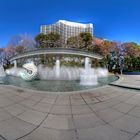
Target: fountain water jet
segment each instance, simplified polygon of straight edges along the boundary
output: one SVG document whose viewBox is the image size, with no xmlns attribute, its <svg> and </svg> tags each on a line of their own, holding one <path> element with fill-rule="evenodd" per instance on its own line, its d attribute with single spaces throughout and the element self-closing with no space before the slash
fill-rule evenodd
<svg viewBox="0 0 140 140">
<path fill-rule="evenodd" d="M 96 71 L 97 76 L 100 77 L 107 77 L 108 75 L 108 70 L 105 68 L 97 68 Z"/>
<path fill-rule="evenodd" d="M 0 77 L 5 77 L 6 75 L 6 74 L 2 65 L 0 65 Z"/>
<path fill-rule="evenodd" d="M 91 68 L 91 64 L 89 63 L 90 59 L 86 57 L 85 60 L 85 68 L 82 72 L 80 76 L 80 84 L 83 85 L 91 85 L 89 86 L 93 85 L 97 85 L 98 84 L 97 80 L 97 76 L 94 69 Z"/>
<path fill-rule="evenodd" d="M 56 69 L 56 66 L 55 66 L 52 68 L 46 67 L 42 65 L 39 65 L 38 68 L 38 74 L 40 79 L 43 80 L 79 80 L 80 74 L 82 70 L 82 68 L 81 68 L 75 67 L 77 68 L 69 67 L 61 66 L 60 69 Z"/>
<path fill-rule="evenodd" d="M 41 80 L 80 80 L 80 84 L 83 85 L 94 85 L 98 84 L 97 79 L 97 77 L 106 77 L 107 75 L 107 70 L 105 69 L 99 68 L 95 69 L 91 68 L 90 60 L 89 58 L 85 58 L 85 68 L 74 67 L 70 67 L 60 66 L 60 62 L 59 58 L 57 58 L 55 64 L 56 65 L 52 68 L 45 66 L 41 64 L 34 68 L 35 66 L 28 63 L 30 65 L 29 70 L 30 72 L 30 68 L 35 69 L 35 73 L 39 74 L 38 75 L 37 78 Z M 6 71 L 7 75 L 17 76 L 18 77 L 22 77 L 22 79 L 25 75 L 25 74 L 21 76 L 21 73 L 25 73 L 25 69 L 21 68 L 18 68 L 14 67 L 14 68 L 7 70 Z M 27 75 L 33 78 L 31 78 L 31 80 L 35 78 L 32 77 L 33 73 Z"/>
<path fill-rule="evenodd" d="M 60 60 L 58 59 L 56 60 L 55 69 L 55 74 L 58 79 L 60 75 Z"/>
<path fill-rule="evenodd" d="M 4 79 L 6 76 L 6 74 L 2 65 L 0 65 L 0 83 L 4 83 Z"/>
</svg>

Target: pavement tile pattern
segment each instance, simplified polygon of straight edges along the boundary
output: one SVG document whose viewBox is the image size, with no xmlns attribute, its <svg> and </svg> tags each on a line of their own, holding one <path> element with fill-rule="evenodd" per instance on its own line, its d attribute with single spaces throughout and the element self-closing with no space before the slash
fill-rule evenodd
<svg viewBox="0 0 140 140">
<path fill-rule="evenodd" d="M 59 95 L 48 93 L 39 92 L 35 92 L 31 90 L 22 90 L 17 87 L 14 87 L 1 85 L 0 88 L 0 140 L 140 140 L 140 91 L 132 90 L 111 86 L 105 86 L 101 88 L 94 89 L 93 91 L 71 94 L 59 94 Z"/>
</svg>

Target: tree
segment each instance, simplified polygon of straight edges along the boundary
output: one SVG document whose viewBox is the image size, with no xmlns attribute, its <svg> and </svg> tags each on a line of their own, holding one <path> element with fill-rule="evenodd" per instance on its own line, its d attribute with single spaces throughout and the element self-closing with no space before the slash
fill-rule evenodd
<svg viewBox="0 0 140 140">
<path fill-rule="evenodd" d="M 47 46 L 51 48 L 54 47 L 61 47 L 62 43 L 61 45 L 61 36 L 59 34 L 55 33 L 50 33 L 48 34 L 47 35 Z"/>
<path fill-rule="evenodd" d="M 73 37 L 70 37 L 67 41 L 67 46 L 69 47 L 81 49 L 88 51 L 93 51 L 93 43 L 92 45 L 93 38 L 91 34 L 87 32 L 83 32 L 78 35 Z"/>
<path fill-rule="evenodd" d="M 0 48 L 0 65 L 3 65 L 4 61 L 4 48 Z"/>
<path fill-rule="evenodd" d="M 15 55 L 15 48 L 11 45 L 7 46 L 4 50 L 4 52 L 7 58 L 9 58 Z"/>
<path fill-rule="evenodd" d="M 22 46 L 27 49 L 26 50 L 26 51 L 30 51 L 35 49 L 36 43 L 32 37 L 31 35 L 25 34 L 20 34 L 22 35 L 18 35 L 12 36 L 8 44 L 8 46 L 13 46 L 15 48 L 18 46 Z"/>
<path fill-rule="evenodd" d="M 86 49 L 88 50 L 91 49 L 92 44 L 93 40 L 93 39 L 92 35 L 88 32 L 83 32 L 81 33 L 80 34 L 80 38 L 81 36 L 83 43 L 84 41 L 84 47 L 81 48 Z"/>
<path fill-rule="evenodd" d="M 136 43 L 132 42 L 128 43 L 124 43 L 123 45 L 124 49 L 125 47 L 126 57 L 139 57 L 140 55 L 140 48 Z"/>
<path fill-rule="evenodd" d="M 46 35 L 47 34 L 40 33 L 42 34 L 38 34 L 35 38 L 36 43 L 37 42 L 39 48 L 42 48 L 51 47 L 49 48 L 54 47 L 60 47 L 61 45 L 61 38 L 59 34 L 55 33 L 50 33 Z"/>
<path fill-rule="evenodd" d="M 108 57 L 106 56 L 110 53 L 112 44 L 111 42 L 105 40 L 99 44 L 95 44 L 94 47 L 94 52 L 98 53 L 105 57 Z"/>
<path fill-rule="evenodd" d="M 15 50 L 16 52 L 16 53 L 20 54 L 25 52 L 26 51 L 26 47 L 24 46 L 16 46 Z"/>
<path fill-rule="evenodd" d="M 37 41 L 37 46 L 40 48 L 45 48 L 46 47 L 47 35 L 42 33 L 38 34 L 35 38 L 36 43 Z"/>
<path fill-rule="evenodd" d="M 87 32 L 84 32 L 80 33 L 80 35 L 81 39 L 82 38 L 85 43 L 92 43 L 93 38 L 91 34 L 92 33 Z"/>
<path fill-rule="evenodd" d="M 136 71 L 140 70 L 140 46 L 137 44 L 133 42 L 125 42 L 127 43 L 123 43 L 124 51 L 125 49 L 124 62 L 124 70 L 127 71 Z"/>
<path fill-rule="evenodd" d="M 56 42 L 60 39 L 60 35 L 56 33 L 49 33 L 47 36 L 47 40 L 54 41 L 52 42 Z"/>
<path fill-rule="evenodd" d="M 76 48 L 80 49 L 82 47 L 83 49 L 84 45 L 84 42 L 83 42 L 81 37 L 79 36 L 76 36 L 68 38 L 67 43 L 68 48 Z"/>
<path fill-rule="evenodd" d="M 120 48 L 117 46 L 119 46 L 118 44 L 120 43 L 113 41 L 105 40 L 96 38 L 95 37 L 93 41 L 94 46 L 93 50 L 95 50 L 93 51 L 103 56 L 104 57 L 103 60 L 102 59 L 99 63 L 103 66 L 103 65 L 107 67 L 109 70 L 110 72 L 115 64 L 116 65 L 117 60 L 119 56 Z"/>
<path fill-rule="evenodd" d="M 0 63 L 4 65 L 10 65 L 10 60 L 9 62 L 10 57 L 14 56 L 15 54 L 15 50 L 13 46 L 8 46 L 8 47 L 1 49 L 0 54 Z"/>
</svg>

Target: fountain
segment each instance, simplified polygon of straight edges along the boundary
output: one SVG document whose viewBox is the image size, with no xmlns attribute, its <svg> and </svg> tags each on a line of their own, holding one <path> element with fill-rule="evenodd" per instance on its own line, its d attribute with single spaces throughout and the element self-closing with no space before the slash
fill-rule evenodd
<svg viewBox="0 0 140 140">
<path fill-rule="evenodd" d="M 16 77 L 21 77 L 25 80 L 32 80 L 36 78 L 36 77 L 38 73 L 38 78 L 41 80 L 80 80 L 80 84 L 83 85 L 97 85 L 97 77 L 105 77 L 109 74 L 108 73 L 106 69 L 99 68 L 95 70 L 96 69 L 91 68 L 90 60 L 89 58 L 85 58 L 85 68 L 74 67 L 70 67 L 60 66 L 60 61 L 57 57 L 55 64 L 56 65 L 52 68 L 45 66 L 41 64 L 37 66 L 36 67 L 32 61 L 32 63 L 28 63 L 23 65 L 23 68 L 17 68 L 15 67 L 11 69 L 5 71 L 9 75 L 18 76 Z"/>
<path fill-rule="evenodd" d="M 9 75 L 17 77 L 20 77 L 20 73 L 25 70 L 22 68 L 18 68 L 14 67 L 6 70 L 6 74 Z"/>
<path fill-rule="evenodd" d="M 55 74 L 58 79 L 60 75 L 60 60 L 57 58 L 55 66 Z"/>
<path fill-rule="evenodd" d="M 14 68 L 7 70 L 6 71 L 8 76 L 6 76 L 6 81 L 5 79 L 4 84 L 15 85 L 20 87 L 27 88 L 35 90 L 40 90 L 52 92 L 60 92 L 77 91 L 81 90 L 92 89 L 92 88 L 105 85 L 115 80 L 114 77 L 106 76 L 107 77 L 98 77 L 98 75 L 102 69 L 92 69 L 88 59 L 86 59 L 85 64 L 85 68 L 73 67 L 64 67 L 66 66 L 57 67 L 60 73 L 59 72 L 59 76 L 57 75 L 56 74 L 56 65 L 61 63 L 55 63 L 55 66 L 51 68 L 43 65 L 41 64 L 37 66 L 36 66 L 32 63 L 28 63 L 23 66 L 25 68 Z M 34 80 L 36 77 L 41 80 Z M 34 72 L 38 74 L 34 76 L 33 75 Z M 33 68 L 33 66 L 35 68 L 35 72 Z M 30 66 L 31 67 L 26 67 L 26 66 Z M 97 80 L 97 76 L 98 78 L 98 83 Z M 31 82 L 26 82 L 29 81 Z M 37 68 L 37 72 L 36 70 Z"/>
<path fill-rule="evenodd" d="M 4 83 L 4 79 L 6 76 L 6 74 L 2 65 L 0 65 L 0 83 Z"/>
<path fill-rule="evenodd" d="M 38 74 L 40 79 L 43 80 L 69 80 L 67 81 L 72 80 L 79 80 L 80 74 L 82 70 L 82 68 L 75 67 L 77 68 L 71 67 L 67 67 L 63 66 L 59 67 L 55 65 L 53 68 L 50 68 L 46 66 L 40 65 L 36 68 L 38 68 Z"/>
<path fill-rule="evenodd" d="M 37 68 L 34 64 L 33 62 L 29 63 L 23 65 L 24 71 L 20 72 L 20 74 L 21 78 L 27 81 L 31 81 L 35 79 L 36 77 L 37 79 Z"/>
<path fill-rule="evenodd" d="M 97 76 L 100 77 L 107 77 L 108 75 L 108 70 L 105 68 L 97 68 L 96 71 Z"/>
<path fill-rule="evenodd" d="M 7 76 L 6 75 L 6 74 L 2 65 L 0 65 L 0 78 Z"/>
<path fill-rule="evenodd" d="M 68 91 L 72 91 L 89 89 L 95 87 L 101 86 L 109 83 L 110 82 L 110 78 L 108 78 L 108 73 L 106 69 L 98 68 L 97 69 L 91 68 L 90 60 L 89 58 L 85 58 L 85 66 L 84 68 L 76 67 L 60 66 L 60 61 L 58 57 L 57 58 L 54 67 L 49 67 L 42 64 L 41 64 L 37 66 L 32 62 L 24 64 L 22 68 L 14 67 L 10 69 L 6 70 L 7 78 L 9 80 L 6 80 L 8 84 L 15 85 L 28 88 L 39 90 L 50 91 L 55 91 L 55 92 L 59 91 L 63 92 Z M 36 78 L 40 80 L 35 80 Z M 31 81 L 27 83 L 26 81 Z"/>
<path fill-rule="evenodd" d="M 97 80 L 97 76 L 94 69 L 91 68 L 91 64 L 88 62 L 90 61 L 89 58 L 85 58 L 85 68 L 80 75 L 80 84 L 83 85 L 97 85 L 98 84 Z"/>
</svg>

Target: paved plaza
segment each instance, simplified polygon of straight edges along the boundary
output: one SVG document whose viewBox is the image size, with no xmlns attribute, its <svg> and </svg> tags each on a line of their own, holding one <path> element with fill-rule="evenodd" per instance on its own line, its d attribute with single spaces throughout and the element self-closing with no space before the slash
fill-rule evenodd
<svg viewBox="0 0 140 140">
<path fill-rule="evenodd" d="M 140 140 L 140 91 L 133 90 L 112 86 L 108 85 L 100 88 L 95 89 L 91 91 L 78 93 L 74 94 L 60 94 L 58 95 L 54 94 L 22 89 L 18 87 L 7 86 L 1 85 L 0 88 L 0 140 Z"/>
<path fill-rule="evenodd" d="M 117 86 L 130 88 L 139 89 L 140 91 L 140 75 L 123 75 L 119 77 L 121 78 L 120 79 L 112 83 L 113 85 L 117 85 Z"/>
</svg>

